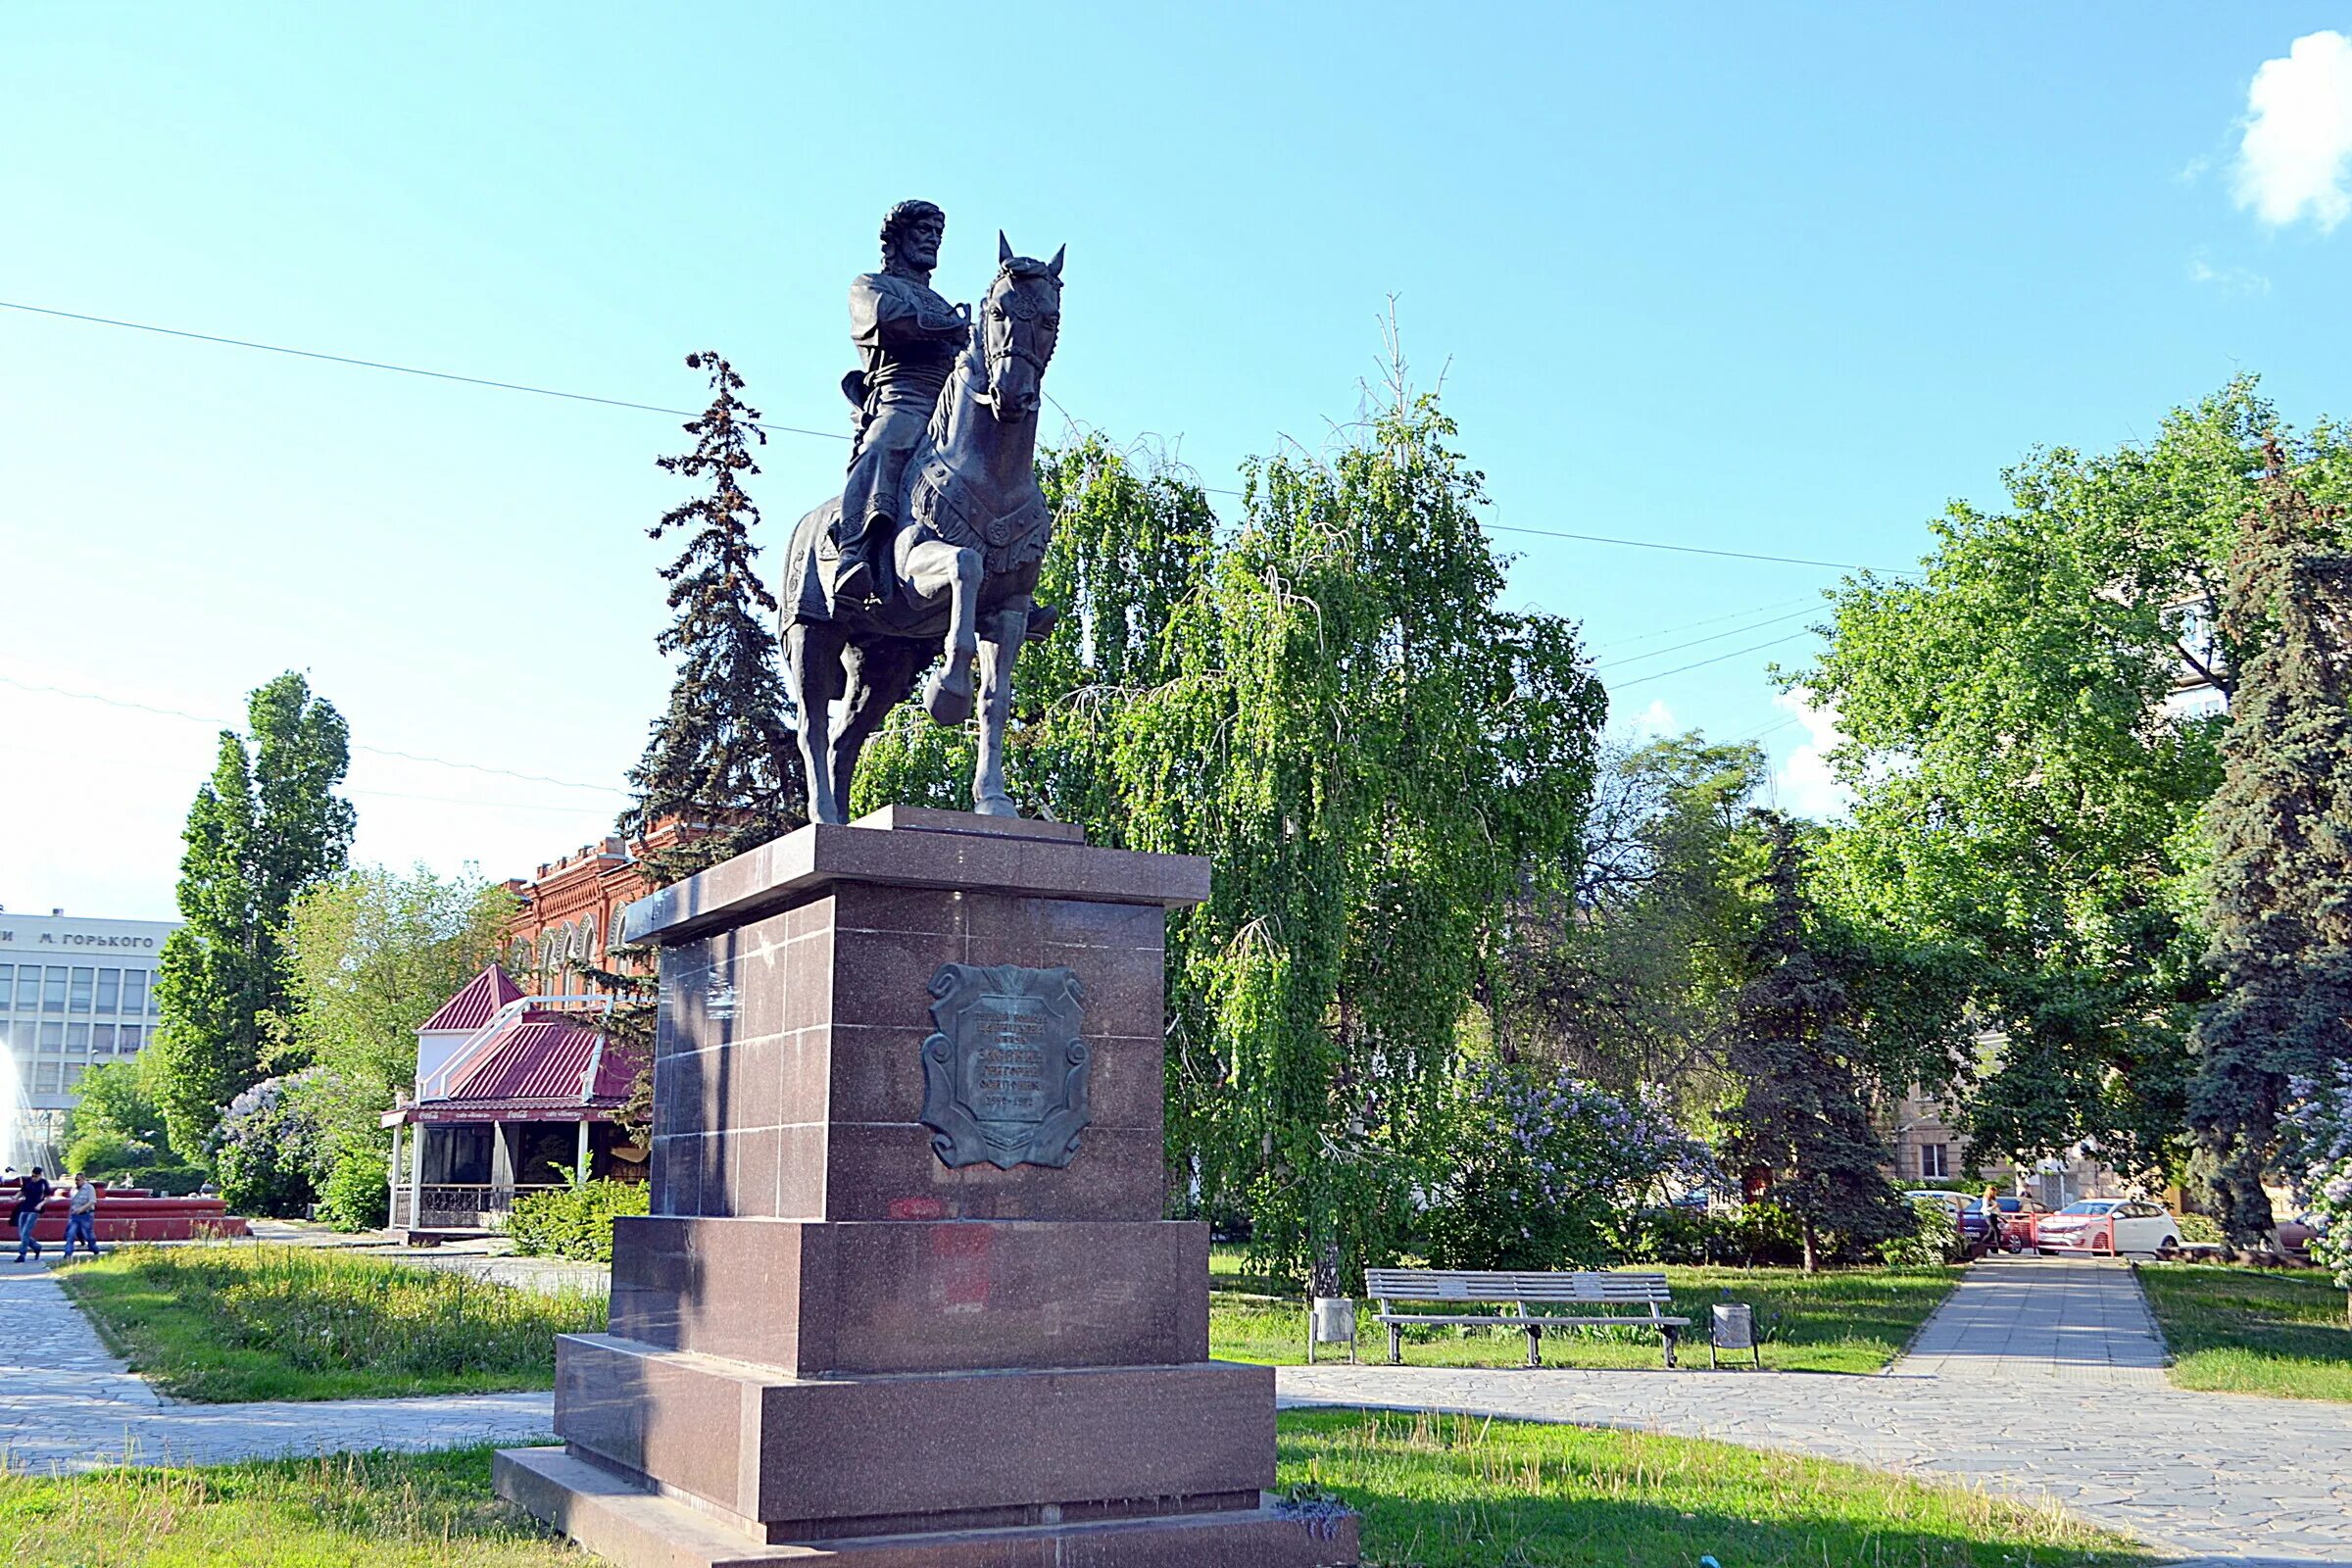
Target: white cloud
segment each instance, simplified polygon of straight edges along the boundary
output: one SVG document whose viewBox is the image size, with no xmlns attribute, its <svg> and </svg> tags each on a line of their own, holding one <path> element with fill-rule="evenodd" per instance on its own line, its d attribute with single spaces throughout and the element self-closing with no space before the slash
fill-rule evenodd
<svg viewBox="0 0 2352 1568">
<path fill-rule="evenodd" d="M 1795 715 L 1806 732 L 1773 776 L 1777 801 L 1784 809 L 1809 818 L 1833 818 L 1843 814 L 1851 804 L 1852 792 L 1838 780 L 1828 760 L 1828 754 L 1842 742 L 1835 704 L 1816 704 L 1809 689 L 1799 687 L 1775 696 L 1775 706 Z"/>
<path fill-rule="evenodd" d="M 2352 36 L 2326 29 L 2295 39 L 2285 57 L 2265 61 L 2251 79 L 2242 140 L 2234 172 L 2236 201 L 2271 225 L 2284 225 L 2309 216 L 2323 231 L 2331 230 L 2352 214 Z"/>
<path fill-rule="evenodd" d="M 2267 294 L 2273 286 L 2268 276 L 2245 268 L 2227 265 L 2215 268 L 2199 254 L 2188 261 L 2186 272 L 2190 281 L 2219 288 L 2224 294 L 2235 296 Z"/>
<path fill-rule="evenodd" d="M 1668 704 L 1661 699 L 1654 699 L 1633 721 L 1634 732 L 1639 737 L 1663 737 L 1680 733 L 1676 717 Z"/>
</svg>

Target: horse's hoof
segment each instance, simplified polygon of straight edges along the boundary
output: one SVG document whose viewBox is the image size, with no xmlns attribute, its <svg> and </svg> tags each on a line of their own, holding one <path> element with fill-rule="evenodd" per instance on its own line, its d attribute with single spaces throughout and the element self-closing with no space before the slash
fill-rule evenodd
<svg viewBox="0 0 2352 1568">
<path fill-rule="evenodd" d="M 976 797 L 974 808 L 975 813 L 984 815 L 1010 818 L 1019 816 L 1018 808 L 1009 798 L 1002 794 Z"/>
<path fill-rule="evenodd" d="M 949 726 L 960 724 L 970 717 L 973 706 L 970 680 L 967 672 L 959 677 L 935 674 L 926 682 L 923 698 L 924 710 L 938 724 Z"/>
</svg>

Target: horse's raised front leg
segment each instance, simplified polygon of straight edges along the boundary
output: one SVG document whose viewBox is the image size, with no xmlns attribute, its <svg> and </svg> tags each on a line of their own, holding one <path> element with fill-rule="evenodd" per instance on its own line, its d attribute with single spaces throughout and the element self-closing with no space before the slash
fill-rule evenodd
<svg viewBox="0 0 2352 1568">
<path fill-rule="evenodd" d="M 987 634 L 980 644 L 980 734 L 974 783 L 975 811 L 985 815 L 1018 816 L 1017 808 L 1006 794 L 1004 772 L 1004 748 L 1012 693 L 1012 671 L 1026 634 L 1029 607 L 1025 601 L 990 615 Z"/>
<path fill-rule="evenodd" d="M 906 549 L 904 578 L 920 600 L 932 600 L 945 591 L 950 597 L 950 622 L 945 641 L 945 662 L 924 686 L 923 707 L 936 723 L 956 725 L 970 716 L 972 706 L 972 668 L 977 647 L 976 609 L 983 564 L 979 552 L 927 538 Z"/>
<path fill-rule="evenodd" d="M 842 694 L 844 678 L 842 656 L 844 641 L 838 629 L 828 625 L 794 624 L 785 633 L 785 647 L 793 698 L 799 712 L 799 744 L 808 795 L 808 812 L 810 821 L 839 824 L 846 821 L 847 776 L 836 777 L 831 735 L 834 703 Z"/>
</svg>

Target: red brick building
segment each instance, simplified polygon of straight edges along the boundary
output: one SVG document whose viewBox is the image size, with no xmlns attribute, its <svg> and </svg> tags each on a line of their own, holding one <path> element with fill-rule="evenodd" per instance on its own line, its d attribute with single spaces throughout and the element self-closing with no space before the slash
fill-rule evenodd
<svg viewBox="0 0 2352 1568">
<path fill-rule="evenodd" d="M 532 995 L 557 996 L 587 989 L 579 974 L 586 967 L 613 970 L 630 967 L 611 954 L 619 937 L 620 910 L 654 891 L 637 858 L 648 849 L 658 851 L 702 836 L 709 829 L 670 818 L 659 824 L 647 838 L 632 845 L 613 835 L 555 861 L 539 865 L 532 879 L 511 879 L 506 885 L 522 906 L 509 927 L 505 967 L 515 982 Z"/>
</svg>

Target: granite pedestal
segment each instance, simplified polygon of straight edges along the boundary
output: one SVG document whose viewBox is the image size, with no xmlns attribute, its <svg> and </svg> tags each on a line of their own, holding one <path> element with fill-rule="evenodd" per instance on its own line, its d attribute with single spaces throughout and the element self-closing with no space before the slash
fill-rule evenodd
<svg viewBox="0 0 2352 1568">
<path fill-rule="evenodd" d="M 878 1568 L 1325 1568 L 1357 1561 L 1353 1519 L 1275 1504 L 1273 1372 L 1207 1359 L 1206 1227 L 1162 1219 L 1163 912 L 1207 896 L 1205 861 L 1093 848 L 1066 825 L 894 808 L 851 825 L 807 827 L 630 906 L 623 936 L 661 949 L 650 1216 L 617 1221 L 610 1332 L 558 1340 L 557 1448 L 505 1450 L 495 1464 L 500 1492 L 616 1563 L 680 1568 L 839 1560 Z M 990 996 L 1010 1047 L 987 1046 L 987 1085 L 926 1085 L 952 1058 L 943 1021 L 956 974 L 1062 976 L 1083 1009 L 1064 1043 L 1039 1004 Z M 1075 1150 L 1018 1143 L 1043 1106 L 1080 1123 Z M 947 1102 L 1004 1120 L 959 1123 Z"/>
</svg>

